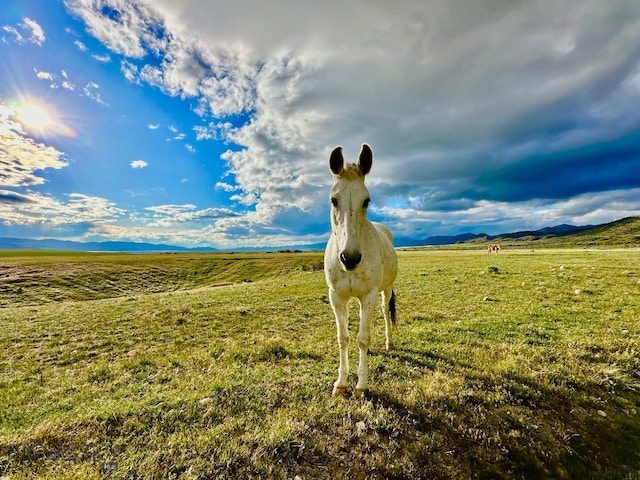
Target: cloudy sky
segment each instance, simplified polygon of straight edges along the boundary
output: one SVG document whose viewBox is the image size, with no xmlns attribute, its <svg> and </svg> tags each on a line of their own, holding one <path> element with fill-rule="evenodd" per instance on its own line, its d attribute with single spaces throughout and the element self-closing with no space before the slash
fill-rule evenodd
<svg viewBox="0 0 640 480">
<path fill-rule="evenodd" d="M 536 0 L 293 1 L 289 0 L 3 0 L 0 18 L 0 237 L 127 240 L 190 246 L 232 247 L 316 243 L 327 239 L 329 228 L 330 149 L 342 144 L 347 161 L 355 161 L 362 142 L 372 145 L 374 165 L 367 179 L 372 198 L 370 218 L 387 223 L 396 236 L 420 238 L 466 232 L 498 233 L 567 223 L 577 225 L 601 223 L 640 213 L 640 2 L 636 0 Z"/>
</svg>

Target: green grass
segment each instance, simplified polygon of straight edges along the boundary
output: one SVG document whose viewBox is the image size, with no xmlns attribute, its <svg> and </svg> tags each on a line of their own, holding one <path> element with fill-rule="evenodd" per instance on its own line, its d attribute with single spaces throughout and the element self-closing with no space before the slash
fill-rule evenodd
<svg viewBox="0 0 640 480">
<path fill-rule="evenodd" d="M 26 252 L 0 257 L 0 474 L 12 479 L 41 478 L 331 478 L 585 478 L 640 479 L 640 251 L 631 249 L 602 251 L 522 249 L 488 257 L 483 250 L 399 251 L 398 318 L 394 352 L 385 353 L 381 314 L 377 317 L 370 357 L 370 392 L 364 399 L 330 397 L 338 362 L 335 328 L 321 268 L 322 254 L 226 254 L 118 255 L 93 254 L 35 255 Z M 355 382 L 356 346 L 351 345 L 352 387 Z M 352 306 L 352 336 L 357 324 L 355 302 Z"/>
</svg>

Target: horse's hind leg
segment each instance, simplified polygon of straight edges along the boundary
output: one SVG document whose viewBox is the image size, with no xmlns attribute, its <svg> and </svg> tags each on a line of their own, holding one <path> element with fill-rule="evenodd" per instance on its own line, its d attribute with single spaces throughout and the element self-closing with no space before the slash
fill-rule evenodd
<svg viewBox="0 0 640 480">
<path fill-rule="evenodd" d="M 384 290 L 381 294 L 382 299 L 381 303 L 381 307 L 385 323 L 386 350 L 390 351 L 394 350 L 394 346 L 392 337 L 393 333 L 393 329 L 396 320 L 395 315 L 395 294 L 391 287 Z"/>
<path fill-rule="evenodd" d="M 348 300 L 341 297 L 333 290 L 329 288 L 329 297 L 336 321 L 338 346 L 340 351 L 340 363 L 338 373 L 338 378 L 334 384 L 332 395 L 337 397 L 345 393 L 348 384 L 347 380 L 349 368 L 348 354 L 349 340 L 348 317 Z"/>
</svg>

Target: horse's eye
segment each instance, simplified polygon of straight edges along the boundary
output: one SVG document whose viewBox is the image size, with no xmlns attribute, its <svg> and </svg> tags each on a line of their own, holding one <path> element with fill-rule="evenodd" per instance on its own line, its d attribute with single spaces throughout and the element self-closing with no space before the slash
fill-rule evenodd
<svg viewBox="0 0 640 480">
<path fill-rule="evenodd" d="M 370 199 L 368 198 L 364 200 L 363 204 L 363 208 L 367 209 L 369 205 L 370 201 Z"/>
<path fill-rule="evenodd" d="M 332 196 L 331 201 L 332 206 L 337 208 L 338 204 L 338 202 L 337 198 L 333 197 Z"/>
</svg>

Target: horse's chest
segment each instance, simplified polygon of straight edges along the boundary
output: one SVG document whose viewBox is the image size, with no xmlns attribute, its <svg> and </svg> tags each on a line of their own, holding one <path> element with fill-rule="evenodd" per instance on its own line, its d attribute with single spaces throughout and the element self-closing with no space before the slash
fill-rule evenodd
<svg viewBox="0 0 640 480">
<path fill-rule="evenodd" d="M 339 269 L 332 276 L 332 287 L 341 297 L 362 297 L 372 293 L 379 293 L 379 283 L 381 272 L 376 270 L 370 271 L 363 271 L 345 272 Z"/>
</svg>

